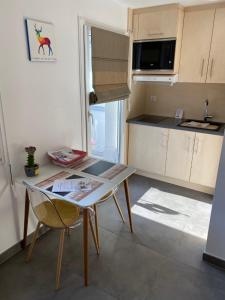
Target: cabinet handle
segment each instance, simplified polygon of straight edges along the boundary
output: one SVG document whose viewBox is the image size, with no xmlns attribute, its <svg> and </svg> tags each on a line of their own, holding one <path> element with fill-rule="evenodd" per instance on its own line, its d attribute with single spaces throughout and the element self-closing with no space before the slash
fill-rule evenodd
<svg viewBox="0 0 225 300">
<path fill-rule="evenodd" d="M 161 32 L 157 32 L 159 33 L 148 33 L 149 36 L 159 35 L 163 35 L 163 33 Z"/>
<path fill-rule="evenodd" d="M 195 145 L 194 153 L 197 154 L 198 153 L 199 145 L 199 138 L 196 138 Z"/>
<path fill-rule="evenodd" d="M 168 134 L 164 134 L 165 148 L 167 148 L 168 144 Z"/>
<path fill-rule="evenodd" d="M 214 61 L 213 57 L 211 61 L 210 73 L 210 77 L 212 77 L 213 73 Z"/>
<path fill-rule="evenodd" d="M 168 140 L 168 134 L 164 133 L 162 133 L 162 136 L 161 145 L 163 148 L 167 148 Z"/>
<path fill-rule="evenodd" d="M 192 142 L 192 138 L 190 137 L 188 137 L 189 143 L 188 152 L 191 152 L 192 151 L 191 144 L 192 146 L 191 140 Z"/>
<path fill-rule="evenodd" d="M 186 151 L 189 152 L 190 152 L 190 140 L 191 140 L 190 136 L 186 136 Z"/>
<path fill-rule="evenodd" d="M 204 66 L 205 64 L 205 59 L 202 60 L 201 69 L 201 77 L 203 77 Z"/>
</svg>

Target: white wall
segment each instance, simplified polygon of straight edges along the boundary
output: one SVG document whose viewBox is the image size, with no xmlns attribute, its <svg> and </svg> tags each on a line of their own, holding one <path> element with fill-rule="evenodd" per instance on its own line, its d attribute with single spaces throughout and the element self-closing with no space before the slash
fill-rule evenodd
<svg viewBox="0 0 225 300">
<path fill-rule="evenodd" d="M 213 203 L 211 216 L 209 229 L 206 248 L 205 251 L 208 254 L 221 259 L 225 261 L 225 240 L 224 236 L 225 230 L 225 137 L 224 139 L 221 156 L 220 163 L 218 173 L 216 188 Z"/>
<path fill-rule="evenodd" d="M 64 145 L 82 149 L 81 113 L 79 83 L 78 22 L 77 15 L 126 31 L 127 13 L 126 8 L 119 5 L 116 1 L 110 0 L 41 0 L 37 1 L 31 0 L 2 0 L 0 12 L 0 88 L 4 110 L 9 153 L 14 175 L 21 173 L 25 160 L 24 145 L 35 145 L 37 149 L 37 161 L 43 164 L 46 160 L 46 151 Z M 57 43 L 57 63 L 36 63 L 28 61 L 24 21 L 26 17 L 33 18 L 54 23 Z M 13 213 L 12 199 L 9 194 L 4 200 L 0 197 L 0 230 L 3 230 L 5 220 L 15 220 Z M 0 244 L 0 253 L 16 243 L 20 237 L 16 232 L 18 231 L 17 224 L 12 225 L 7 232 L 9 239 L 5 237 L 4 242 Z M 23 201 L 21 201 L 18 208 L 19 213 L 18 218 L 21 222 Z M 0 232 L 0 241 L 2 236 L 4 232 Z M 18 232 L 23 232 L 21 227 Z M 4 221 L 2 218 L 4 213 Z"/>
</svg>

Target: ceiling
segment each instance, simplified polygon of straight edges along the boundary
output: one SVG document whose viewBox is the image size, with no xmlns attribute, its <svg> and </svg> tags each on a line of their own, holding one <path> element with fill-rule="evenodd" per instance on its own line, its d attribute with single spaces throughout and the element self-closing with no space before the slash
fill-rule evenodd
<svg viewBox="0 0 225 300">
<path fill-rule="evenodd" d="M 213 3 L 218 2 L 224 2 L 224 0 L 115 0 L 118 2 L 128 7 L 135 8 L 137 8 L 147 6 L 153 6 L 166 4 L 175 3 L 179 3 L 185 6 L 197 5 Z"/>
</svg>

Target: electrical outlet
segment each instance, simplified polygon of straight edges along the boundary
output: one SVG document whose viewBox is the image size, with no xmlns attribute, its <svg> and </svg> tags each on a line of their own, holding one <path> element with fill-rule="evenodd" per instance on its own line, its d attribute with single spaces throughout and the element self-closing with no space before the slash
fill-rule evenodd
<svg viewBox="0 0 225 300">
<path fill-rule="evenodd" d="M 150 101 L 152 102 L 156 102 L 157 100 L 157 96 L 150 96 Z"/>
</svg>

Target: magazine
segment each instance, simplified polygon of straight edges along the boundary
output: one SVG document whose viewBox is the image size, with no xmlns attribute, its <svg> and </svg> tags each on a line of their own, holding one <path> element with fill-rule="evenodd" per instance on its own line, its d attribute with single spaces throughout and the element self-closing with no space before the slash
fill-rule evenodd
<svg viewBox="0 0 225 300">
<path fill-rule="evenodd" d="M 57 165 L 64 166 L 70 166 L 84 158 L 86 156 L 86 152 L 81 151 L 77 150 L 74 150 L 70 148 L 65 147 L 56 151 L 48 151 L 48 155 L 52 162 Z"/>
</svg>

